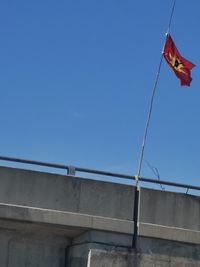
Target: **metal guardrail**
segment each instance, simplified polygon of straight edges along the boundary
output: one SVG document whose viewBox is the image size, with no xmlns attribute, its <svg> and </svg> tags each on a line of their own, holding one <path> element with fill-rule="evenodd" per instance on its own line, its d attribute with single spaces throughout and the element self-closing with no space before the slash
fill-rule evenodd
<svg viewBox="0 0 200 267">
<path fill-rule="evenodd" d="M 83 168 L 74 166 L 66 165 L 51 163 L 25 159 L 9 157 L 4 156 L 0 156 L 0 160 L 5 161 L 20 163 L 34 165 L 47 167 L 66 170 L 68 175 L 72 175 L 75 176 L 77 171 L 78 172 L 87 173 L 100 175 L 114 177 L 123 179 L 136 180 L 136 178 L 138 177 L 125 174 L 116 173 L 105 171 L 93 169 Z M 152 178 L 139 177 L 139 181 L 149 183 L 160 184 L 174 187 L 183 188 L 187 189 L 187 191 L 190 189 L 195 190 L 199 190 L 200 192 L 200 186 L 191 185 L 167 181 L 165 180 L 159 180 Z"/>
</svg>

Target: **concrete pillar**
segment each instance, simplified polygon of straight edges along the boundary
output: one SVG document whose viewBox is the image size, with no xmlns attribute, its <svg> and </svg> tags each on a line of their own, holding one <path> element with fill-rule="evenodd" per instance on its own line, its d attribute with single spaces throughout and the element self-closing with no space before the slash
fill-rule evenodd
<svg viewBox="0 0 200 267">
<path fill-rule="evenodd" d="M 132 235 L 121 234 L 109 232 L 99 231 L 91 230 L 93 231 L 88 231 L 75 238 L 72 240 L 72 244 L 68 249 L 68 267 L 86 267 L 90 265 L 90 260 L 91 254 L 93 257 L 93 251 L 104 251 L 108 252 L 113 251 L 122 251 L 126 253 L 127 253 L 127 251 L 131 250 L 132 239 Z"/>
<path fill-rule="evenodd" d="M 4 229 L 0 229 L 0 266 L 3 267 L 51 267 L 66 267 L 66 249 L 69 243 L 69 240 L 65 238 L 52 235 L 48 235 L 40 232 L 37 233 L 33 232 L 26 232 L 26 229 L 20 231 Z"/>
</svg>

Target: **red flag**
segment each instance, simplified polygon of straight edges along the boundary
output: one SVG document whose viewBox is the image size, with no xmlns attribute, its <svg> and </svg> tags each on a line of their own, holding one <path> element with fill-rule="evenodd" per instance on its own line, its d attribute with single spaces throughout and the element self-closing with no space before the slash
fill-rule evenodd
<svg viewBox="0 0 200 267">
<path fill-rule="evenodd" d="M 167 34 L 165 46 L 163 52 L 163 54 L 168 64 L 172 69 L 181 82 L 181 86 L 190 86 L 192 79 L 190 70 L 194 67 L 195 67 L 195 65 L 181 56 L 172 39 L 170 35 L 171 34 Z"/>
</svg>

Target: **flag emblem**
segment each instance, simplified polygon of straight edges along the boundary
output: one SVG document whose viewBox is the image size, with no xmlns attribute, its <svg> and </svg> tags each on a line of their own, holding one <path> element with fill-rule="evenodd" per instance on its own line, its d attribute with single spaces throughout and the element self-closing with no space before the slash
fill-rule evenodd
<svg viewBox="0 0 200 267">
<path fill-rule="evenodd" d="M 167 62 L 170 67 L 174 72 L 181 82 L 181 86 L 190 86 L 190 84 L 192 80 L 191 73 L 191 69 L 196 66 L 191 62 L 187 60 L 181 56 L 172 39 L 170 35 L 171 34 L 167 34 L 165 46 L 163 51 L 163 55 L 165 58 Z"/>
</svg>

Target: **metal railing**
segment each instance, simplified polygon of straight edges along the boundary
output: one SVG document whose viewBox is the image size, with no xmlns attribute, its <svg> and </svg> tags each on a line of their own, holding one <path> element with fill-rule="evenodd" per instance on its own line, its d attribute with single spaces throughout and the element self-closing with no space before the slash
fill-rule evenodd
<svg viewBox="0 0 200 267">
<path fill-rule="evenodd" d="M 76 172 L 80 172 L 84 173 L 93 174 L 112 177 L 131 180 L 135 180 L 136 182 L 136 176 L 127 175 L 127 174 L 116 173 L 105 171 L 93 169 L 91 169 L 79 167 L 68 165 L 66 165 L 51 163 L 25 159 L 10 157 L 4 156 L 0 156 L 0 160 L 4 161 L 20 163 L 34 165 L 53 168 L 58 169 L 62 169 L 66 170 L 68 175 L 72 175 L 75 176 Z M 187 189 L 187 191 L 190 189 L 195 190 L 199 190 L 200 192 L 200 186 L 191 185 L 187 184 L 172 182 L 164 180 L 159 180 L 152 178 L 139 177 L 139 181 L 143 182 L 148 183 L 160 184 L 174 187 L 183 188 Z"/>
</svg>

